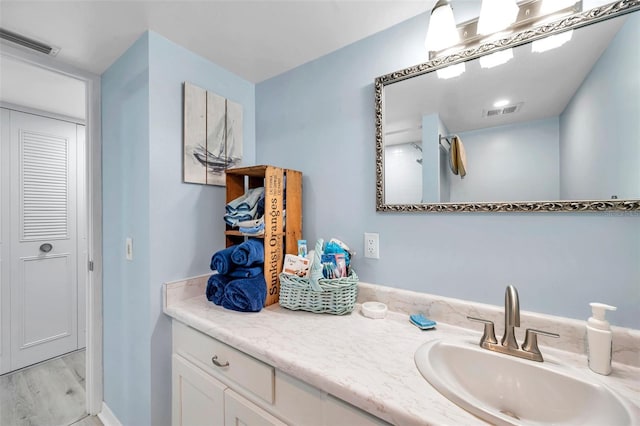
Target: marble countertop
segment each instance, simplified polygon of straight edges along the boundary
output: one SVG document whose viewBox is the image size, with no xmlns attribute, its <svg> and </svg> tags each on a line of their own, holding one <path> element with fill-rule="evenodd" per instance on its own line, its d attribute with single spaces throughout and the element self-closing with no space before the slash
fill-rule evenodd
<svg viewBox="0 0 640 426">
<path fill-rule="evenodd" d="M 485 424 L 484 422 L 446 399 L 422 377 L 414 362 L 414 353 L 424 342 L 445 337 L 468 337 L 479 341 L 480 332 L 439 322 L 435 330 L 421 331 L 410 323 L 406 314 L 390 311 L 384 319 L 370 319 L 363 316 L 358 305 L 350 315 L 338 316 L 288 310 L 274 304 L 257 313 L 241 313 L 224 309 L 207 301 L 204 295 L 206 276 L 165 285 L 165 313 L 170 316 L 208 335 L 224 342 L 316 387 L 395 425 L 456 424 Z M 626 365 L 616 365 L 612 375 L 593 377 L 638 404 L 640 397 L 640 368 Z M 586 356 L 542 346 L 540 352 L 587 371 Z"/>
</svg>

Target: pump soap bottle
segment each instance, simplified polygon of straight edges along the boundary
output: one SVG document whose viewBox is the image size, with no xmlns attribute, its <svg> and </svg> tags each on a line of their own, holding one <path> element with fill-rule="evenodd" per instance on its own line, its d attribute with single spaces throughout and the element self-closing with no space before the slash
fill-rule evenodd
<svg viewBox="0 0 640 426">
<path fill-rule="evenodd" d="M 600 303 L 590 303 L 592 310 L 592 315 L 587 322 L 588 360 L 588 364 L 590 369 L 598 374 L 607 375 L 611 374 L 612 344 L 612 334 L 609 322 L 604 318 L 607 310 L 616 311 L 616 307 Z"/>
</svg>

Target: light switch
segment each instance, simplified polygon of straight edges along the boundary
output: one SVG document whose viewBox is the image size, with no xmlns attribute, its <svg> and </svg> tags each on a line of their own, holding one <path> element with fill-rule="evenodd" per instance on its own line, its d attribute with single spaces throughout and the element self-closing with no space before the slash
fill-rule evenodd
<svg viewBox="0 0 640 426">
<path fill-rule="evenodd" d="M 126 239 L 125 252 L 126 260 L 133 260 L 133 250 L 132 239 L 131 237 L 127 237 Z"/>
</svg>

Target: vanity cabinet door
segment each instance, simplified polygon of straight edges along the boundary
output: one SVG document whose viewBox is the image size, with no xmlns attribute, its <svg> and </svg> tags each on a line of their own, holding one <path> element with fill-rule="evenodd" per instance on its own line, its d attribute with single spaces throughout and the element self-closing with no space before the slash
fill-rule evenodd
<svg viewBox="0 0 640 426">
<path fill-rule="evenodd" d="M 207 425 L 216 426 L 224 424 L 224 394 L 226 386 L 180 356 L 173 354 L 172 359 L 172 426 L 203 426 Z"/>
<path fill-rule="evenodd" d="M 230 389 L 225 390 L 225 401 L 224 426 L 236 426 L 240 425 L 247 426 L 286 426 L 286 424 L 238 394 Z"/>
</svg>

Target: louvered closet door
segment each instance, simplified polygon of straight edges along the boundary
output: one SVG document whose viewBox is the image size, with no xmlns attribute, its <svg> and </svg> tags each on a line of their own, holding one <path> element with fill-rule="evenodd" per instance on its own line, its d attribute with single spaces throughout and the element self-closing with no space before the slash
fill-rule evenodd
<svg viewBox="0 0 640 426">
<path fill-rule="evenodd" d="M 76 124 L 11 111 L 11 248 L 11 370 L 17 369 L 74 350 L 78 348 L 76 241 Z"/>
</svg>

